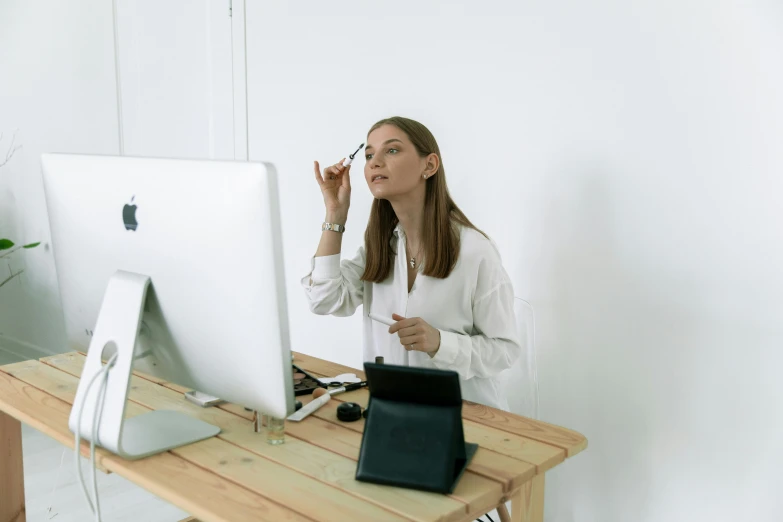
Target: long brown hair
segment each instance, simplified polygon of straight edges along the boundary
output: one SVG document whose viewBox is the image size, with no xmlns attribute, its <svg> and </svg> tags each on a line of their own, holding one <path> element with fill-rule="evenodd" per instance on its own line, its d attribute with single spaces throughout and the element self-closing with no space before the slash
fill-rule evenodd
<svg viewBox="0 0 783 522">
<path fill-rule="evenodd" d="M 457 262 L 460 249 L 460 234 L 457 224 L 472 228 L 487 236 L 475 227 L 454 202 L 449 193 L 445 177 L 445 170 L 438 145 L 432 133 L 421 123 L 404 117 L 392 117 L 380 121 L 373 125 L 367 136 L 382 125 L 393 125 L 406 134 L 421 157 L 435 153 L 440 160 L 437 172 L 426 180 L 426 190 L 424 210 L 422 245 L 424 256 L 424 275 L 444 279 L 451 273 Z M 392 270 L 396 253 L 392 247 L 393 232 L 399 221 L 389 200 L 375 199 L 372 204 L 370 215 L 365 233 L 366 267 L 361 279 L 365 281 L 379 283 L 385 280 Z"/>
</svg>

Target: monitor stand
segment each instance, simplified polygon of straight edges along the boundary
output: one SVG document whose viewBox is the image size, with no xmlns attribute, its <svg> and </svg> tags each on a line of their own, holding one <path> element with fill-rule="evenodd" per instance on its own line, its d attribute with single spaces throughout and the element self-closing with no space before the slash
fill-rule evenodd
<svg viewBox="0 0 783 522">
<path fill-rule="evenodd" d="M 157 410 L 125 419 L 126 402 L 128 394 L 136 344 L 138 339 L 144 307 L 150 280 L 148 276 L 117 270 L 108 283 L 86 359 L 69 419 L 69 429 L 75 433 L 78 428 L 82 439 L 91 440 L 94 414 L 97 408 L 102 378 L 98 378 L 87 394 L 88 384 L 103 367 L 102 356 L 105 348 L 112 347 L 116 349 L 117 358 L 109 371 L 104 401 L 99 414 L 99 429 L 96 444 L 126 459 L 138 459 L 217 435 L 221 429 L 180 412 Z M 83 406 L 80 427 L 77 421 L 79 411 Z"/>
</svg>

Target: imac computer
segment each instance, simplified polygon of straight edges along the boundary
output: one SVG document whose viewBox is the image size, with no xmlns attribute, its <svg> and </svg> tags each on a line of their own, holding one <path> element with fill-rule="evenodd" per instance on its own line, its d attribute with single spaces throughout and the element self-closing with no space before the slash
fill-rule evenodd
<svg viewBox="0 0 783 522">
<path fill-rule="evenodd" d="M 132 369 L 284 419 L 295 410 L 276 174 L 272 165 L 259 163 L 54 154 L 42 155 L 42 170 L 68 350 L 88 351 L 69 422 L 70 431 L 128 459 L 139 458 L 216 435 L 220 429 L 182 413 L 159 410 L 124 419 Z M 105 374 L 104 388 L 88 384 Z M 108 371 L 102 361 L 112 357 L 113 364 Z M 91 435 L 98 419 L 96 441 Z"/>
</svg>

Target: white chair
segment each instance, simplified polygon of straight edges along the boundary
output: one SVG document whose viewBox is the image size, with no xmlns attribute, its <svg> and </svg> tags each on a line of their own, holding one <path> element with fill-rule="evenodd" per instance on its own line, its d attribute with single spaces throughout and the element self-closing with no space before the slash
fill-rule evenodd
<svg viewBox="0 0 783 522">
<path fill-rule="evenodd" d="M 515 315 L 521 341 L 523 345 L 523 352 L 516 364 L 500 375 L 502 393 L 507 397 L 510 411 L 516 414 L 535 419 L 539 419 L 539 399 L 535 329 L 535 319 L 533 307 L 525 300 L 515 297 L 514 302 Z"/>
<path fill-rule="evenodd" d="M 501 393 L 507 397 L 510 411 L 516 414 L 535 419 L 539 418 L 539 399 L 535 329 L 535 317 L 532 305 L 525 300 L 515 297 L 514 302 L 514 310 L 519 334 L 523 347 L 523 353 L 515 365 L 501 373 L 500 377 L 501 385 Z M 510 522 L 510 501 L 490 513 L 494 518 L 495 513 L 501 522 Z M 485 521 L 485 516 L 480 519 Z"/>
</svg>

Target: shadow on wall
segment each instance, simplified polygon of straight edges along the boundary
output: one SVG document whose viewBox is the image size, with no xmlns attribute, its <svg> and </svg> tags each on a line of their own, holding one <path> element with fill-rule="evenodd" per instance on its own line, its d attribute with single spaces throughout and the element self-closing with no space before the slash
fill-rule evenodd
<svg viewBox="0 0 783 522">
<path fill-rule="evenodd" d="M 16 350 L 26 350 L 23 355 L 35 358 L 48 354 L 62 353 L 67 350 L 59 291 L 55 275 L 50 279 L 39 279 L 52 270 L 54 263 L 51 243 L 47 240 L 37 248 L 27 252 L 13 254 L 0 265 L 0 270 L 13 273 L 24 272 L 0 289 L 0 333 L 5 339 L 2 344 L 13 344 Z M 39 278 L 32 278 L 29 274 L 38 274 Z M 31 324 L 31 318 L 35 318 L 36 324 Z"/>
<path fill-rule="evenodd" d="M 589 450 L 553 475 L 547 494 L 547 520 L 646 520 L 657 445 L 667 442 L 656 420 L 669 409 L 660 405 L 677 399 L 677 382 L 686 382 L 688 364 L 676 360 L 688 356 L 681 343 L 695 328 L 696 317 L 677 307 L 666 290 L 687 283 L 655 269 L 655 258 L 641 262 L 629 238 L 634 235 L 633 216 L 623 215 L 629 193 L 624 190 L 631 180 L 607 166 L 583 161 L 556 169 L 549 177 L 554 180 L 540 197 L 549 204 L 540 210 L 541 258 L 534 261 L 540 276 L 533 279 L 532 291 L 537 307 L 541 419 L 581 431 L 589 439 Z M 662 394 L 663 379 L 676 384 Z M 588 518 L 575 517 L 575 513 L 591 514 Z"/>
<path fill-rule="evenodd" d="M 10 237 L 18 246 L 28 243 L 40 244 L 36 248 L 0 251 L 0 283 L 15 274 L 0 290 L 0 348 L 4 346 L 28 358 L 37 358 L 47 354 L 59 353 L 66 350 L 63 321 L 51 243 L 48 237 L 48 221 L 44 230 L 26 234 L 22 215 L 43 211 L 45 220 L 45 201 L 31 201 L 29 194 L 25 197 L 25 183 L 31 184 L 40 183 L 40 179 L 26 177 L 31 175 L 40 176 L 40 165 L 38 156 L 31 158 L 19 144 L 15 133 L 6 151 L 8 140 L 0 142 L 0 237 Z"/>
</svg>

